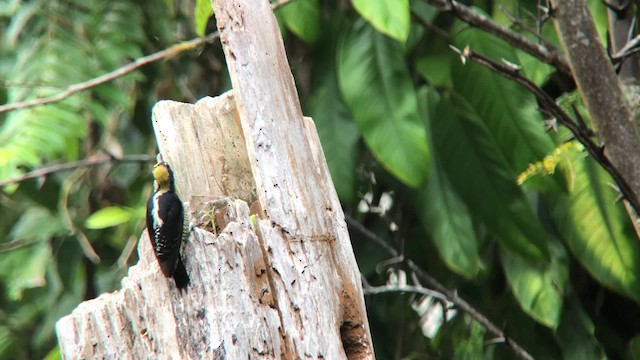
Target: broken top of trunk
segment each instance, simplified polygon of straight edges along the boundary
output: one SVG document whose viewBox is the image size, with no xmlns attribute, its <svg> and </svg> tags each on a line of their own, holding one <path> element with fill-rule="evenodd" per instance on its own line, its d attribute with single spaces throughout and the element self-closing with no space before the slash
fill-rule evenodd
<svg viewBox="0 0 640 360">
<path fill-rule="evenodd" d="M 342 212 L 312 119 L 303 117 L 277 24 L 267 1 L 243 0 L 216 0 L 214 6 L 234 90 L 216 98 L 206 98 L 193 105 L 164 101 L 154 106 L 153 123 L 160 151 L 174 171 L 176 187 L 182 199 L 189 201 L 190 219 L 196 226 L 183 246 L 182 255 L 191 282 L 182 293 L 160 273 L 144 230 L 139 247 L 140 261 L 123 281 L 121 290 L 81 304 L 72 314 L 60 320 L 56 327 L 63 356 L 70 358 L 256 358 L 374 358 L 359 274 Z"/>
</svg>

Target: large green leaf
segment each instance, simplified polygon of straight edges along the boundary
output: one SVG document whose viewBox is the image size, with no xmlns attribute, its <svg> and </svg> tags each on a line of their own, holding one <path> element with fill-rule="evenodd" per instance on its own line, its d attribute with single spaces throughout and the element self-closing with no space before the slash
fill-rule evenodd
<svg viewBox="0 0 640 360">
<path fill-rule="evenodd" d="M 485 124 L 464 100 L 456 96 L 442 98 L 436 111 L 436 115 L 430 122 L 431 135 L 433 140 L 434 154 L 439 164 L 444 170 L 456 191 L 464 201 L 473 215 L 482 221 L 505 247 L 533 262 L 547 259 L 546 233 L 534 214 L 525 195 L 515 182 L 515 177 L 501 153 Z"/>
<path fill-rule="evenodd" d="M 452 79 L 455 90 L 469 102 L 486 125 L 506 159 L 515 171 L 522 172 L 530 164 L 541 160 L 553 150 L 555 145 L 551 138 L 545 131 L 542 116 L 538 110 L 535 97 L 519 85 L 479 65 L 469 61 L 464 64 L 455 60 L 452 70 Z M 491 57 L 497 61 L 506 60 L 517 63 L 518 59 L 512 47 L 477 29 L 466 29 L 455 36 L 454 43 L 459 48 L 470 46 L 473 50 Z M 544 190 L 557 190 L 566 188 L 563 176 L 534 178 L 530 184 Z"/>
<path fill-rule="evenodd" d="M 408 186 L 417 187 L 424 182 L 428 168 L 428 151 L 425 128 L 419 116 L 416 95 L 410 76 L 405 64 L 399 44 L 376 32 L 363 21 L 358 21 L 342 36 L 338 49 L 338 77 L 340 89 L 347 105 L 354 117 L 367 145 L 386 169 Z"/>
<path fill-rule="evenodd" d="M 314 42 L 318 37 L 320 33 L 321 21 L 321 17 L 320 6 L 318 0 L 296 0 L 277 10 L 279 16 L 281 16 L 286 27 L 298 37 L 309 43 Z"/>
<path fill-rule="evenodd" d="M 420 191 L 420 198 L 418 204 L 418 210 L 424 226 L 431 236 L 442 259 L 449 268 L 458 274 L 470 279 L 476 276 L 480 267 L 480 260 L 477 240 L 470 213 L 464 203 L 452 188 L 446 175 L 441 167 L 437 162 L 438 158 L 432 158 L 429 182 L 425 190 Z M 422 88 L 418 93 L 421 114 L 427 125 L 435 112 L 435 108 L 439 100 L 436 92 L 432 89 Z M 430 139 L 431 144 L 434 139 Z"/>
<path fill-rule="evenodd" d="M 595 327 L 588 315 L 582 308 L 579 300 L 574 296 L 570 296 L 563 312 L 561 322 L 556 332 L 556 337 L 560 345 L 565 359 L 570 360 L 600 360 L 607 359 L 601 345 L 595 335 Z"/>
<path fill-rule="evenodd" d="M 355 182 L 358 142 L 360 135 L 354 121 L 348 117 L 348 111 L 339 97 L 336 81 L 327 81 L 327 84 L 316 90 L 309 104 L 309 114 L 314 119 L 322 145 L 323 149 L 334 184 L 340 198 L 344 202 L 349 203 L 355 200 Z"/>
<path fill-rule="evenodd" d="M 409 34 L 410 26 L 410 8 L 408 0 L 352 0 L 352 4 L 357 11 L 379 31 L 401 42 L 405 42 Z"/>
<path fill-rule="evenodd" d="M 447 266 L 456 273 L 468 279 L 473 279 L 477 274 L 480 268 L 480 260 L 477 240 L 470 214 L 466 206 L 452 188 L 446 176 L 441 169 L 434 167 L 431 171 L 429 183 L 422 196 L 420 213 L 424 226 L 428 230 L 440 256 Z"/>
<path fill-rule="evenodd" d="M 500 256 L 506 277 L 516 299 L 523 310 L 541 324 L 554 329 L 558 327 L 563 307 L 563 299 L 569 274 L 567 253 L 561 244 L 550 240 L 549 245 L 551 252 L 551 261 L 543 264 L 532 264 L 519 256 L 503 249 Z"/>
<path fill-rule="evenodd" d="M 39 242 L 31 245 L 13 250 L 9 253 L 4 255 L 0 264 L 1 276 L 6 288 L 7 294 L 10 299 L 15 301 L 21 299 L 26 289 L 41 287 L 46 285 L 46 281 L 45 272 L 51 257 L 51 249 L 48 243 L 44 242 Z"/>
<path fill-rule="evenodd" d="M 196 0 L 195 4 L 194 15 L 194 21 L 195 31 L 198 36 L 205 36 L 206 26 L 209 19 L 213 14 L 212 2 L 209 0 Z"/>
<path fill-rule="evenodd" d="M 610 185 L 611 179 L 592 158 L 586 157 L 579 150 L 574 150 L 570 156 L 575 179 L 571 193 L 557 198 L 551 210 L 560 232 L 572 253 L 593 277 L 606 286 L 635 300 L 640 300 L 640 243 L 634 234 L 623 204 L 618 201 L 618 194 Z"/>
</svg>

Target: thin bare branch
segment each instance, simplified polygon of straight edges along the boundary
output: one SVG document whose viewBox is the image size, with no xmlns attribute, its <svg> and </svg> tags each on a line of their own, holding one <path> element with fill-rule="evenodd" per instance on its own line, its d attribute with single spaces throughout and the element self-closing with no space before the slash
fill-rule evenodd
<svg viewBox="0 0 640 360">
<path fill-rule="evenodd" d="M 504 27 L 482 14 L 454 0 L 422 0 L 436 7 L 441 11 L 450 11 L 457 17 L 468 24 L 494 35 L 499 38 L 548 64 L 555 66 L 558 71 L 567 75 L 571 74 L 570 68 L 562 53 L 554 47 L 550 48 L 542 44 L 537 44 L 521 34 Z"/>
<path fill-rule="evenodd" d="M 449 299 L 444 295 L 436 291 L 417 285 L 408 285 L 400 285 L 368 286 L 364 286 L 364 293 L 367 295 L 374 295 L 386 293 L 394 293 L 398 292 L 403 293 L 414 293 L 422 295 L 431 296 L 440 300 L 445 301 Z"/>
<path fill-rule="evenodd" d="M 199 37 L 176 44 L 164 50 L 139 58 L 132 62 L 113 71 L 92 79 L 79 83 L 68 86 L 65 90 L 51 96 L 3 105 L 0 105 L 0 113 L 2 113 L 14 110 L 23 109 L 49 104 L 61 101 L 75 94 L 114 80 L 138 69 L 143 66 L 156 61 L 173 57 L 183 52 L 191 50 L 206 43 L 210 43 L 219 37 L 219 33 L 216 31 L 204 37 Z M 294 0 L 280 0 L 271 5 L 272 9 L 275 10 L 292 2 Z M 47 85 L 51 87 L 57 85 Z"/>
<path fill-rule="evenodd" d="M 505 343 L 520 359 L 533 360 L 533 357 L 513 339 L 509 337 L 498 327 L 479 311 L 459 296 L 455 290 L 450 290 L 443 285 L 411 260 L 406 258 L 405 264 L 421 279 L 433 290 L 445 296 L 448 301 L 454 304 L 457 308 L 466 313 L 481 324 L 492 334 L 498 338 L 504 338 Z M 380 245 L 390 256 L 397 257 L 399 252 L 387 244 L 386 241 L 367 229 L 347 214 L 345 218 L 348 224 L 349 224 L 369 239 Z"/>
<path fill-rule="evenodd" d="M 20 248 L 32 245 L 38 242 L 39 241 L 33 240 L 16 240 L 18 241 L 13 241 L 5 243 L 0 244 L 0 253 L 3 253 L 11 251 Z"/>
<path fill-rule="evenodd" d="M 155 157 L 151 155 L 141 154 L 143 155 L 130 155 L 118 158 L 107 156 L 85 159 L 73 162 L 53 165 L 34 170 L 17 177 L 11 178 L 0 182 L 0 189 L 8 185 L 17 183 L 32 179 L 44 177 L 53 173 L 77 169 L 77 168 L 98 166 L 110 163 L 137 162 L 150 162 L 154 161 Z"/>
<path fill-rule="evenodd" d="M 69 86 L 63 91 L 51 96 L 29 100 L 22 102 L 0 105 L 0 113 L 54 103 L 65 99 L 75 94 L 89 89 L 123 76 L 138 69 L 143 66 L 156 61 L 173 57 L 185 51 L 192 50 L 205 43 L 211 42 L 219 36 L 218 31 L 203 37 L 196 38 L 176 44 L 164 50 L 139 58 L 128 64 L 113 71 L 92 79 L 79 83 L 74 84 Z"/>
<path fill-rule="evenodd" d="M 85 173 L 87 169 L 80 168 L 64 181 L 61 191 L 58 207 L 67 228 L 76 238 L 86 258 L 95 264 L 100 263 L 100 257 L 92 246 L 91 243 L 87 237 L 74 223 L 71 215 L 69 211 L 68 202 L 73 186 Z"/>
<path fill-rule="evenodd" d="M 499 7 L 503 14 L 515 25 L 534 36 L 535 36 L 542 45 L 548 48 L 555 48 L 555 46 L 545 38 L 544 38 L 540 32 L 541 28 L 539 24 L 536 24 L 537 29 L 533 29 L 523 22 L 521 18 L 516 14 L 511 14 L 506 7 L 500 5 Z"/>
<path fill-rule="evenodd" d="M 294 1 L 295 0 L 280 0 L 271 4 L 271 6 L 274 11 L 281 7 L 282 7 Z"/>
</svg>

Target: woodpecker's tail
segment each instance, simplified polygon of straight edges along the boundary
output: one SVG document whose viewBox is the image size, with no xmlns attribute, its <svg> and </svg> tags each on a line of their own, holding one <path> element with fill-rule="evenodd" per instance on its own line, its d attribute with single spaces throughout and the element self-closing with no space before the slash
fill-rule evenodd
<svg viewBox="0 0 640 360">
<path fill-rule="evenodd" d="M 190 280 L 190 279 L 183 262 L 181 256 L 180 256 L 173 276 L 176 286 L 180 291 L 185 290 L 185 292 Z"/>
</svg>

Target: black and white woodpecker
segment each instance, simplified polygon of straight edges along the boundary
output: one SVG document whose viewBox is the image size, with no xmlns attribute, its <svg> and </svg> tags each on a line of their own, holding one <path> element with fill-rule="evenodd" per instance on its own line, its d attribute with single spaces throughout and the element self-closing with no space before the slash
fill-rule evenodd
<svg viewBox="0 0 640 360">
<path fill-rule="evenodd" d="M 154 186 L 155 189 L 147 204 L 147 230 L 155 252 L 156 257 L 162 271 L 166 277 L 173 277 L 176 267 L 180 259 L 180 248 L 183 236 L 184 222 L 184 212 L 182 203 L 175 191 L 173 172 L 168 164 L 160 160 L 153 168 Z"/>
</svg>

